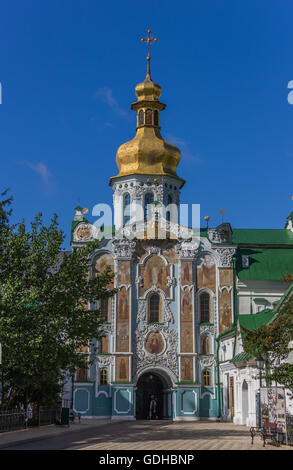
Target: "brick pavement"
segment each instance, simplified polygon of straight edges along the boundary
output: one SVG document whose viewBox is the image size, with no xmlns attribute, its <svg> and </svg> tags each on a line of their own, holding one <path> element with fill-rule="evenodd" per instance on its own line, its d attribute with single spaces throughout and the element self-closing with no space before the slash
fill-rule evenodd
<svg viewBox="0 0 293 470">
<path fill-rule="evenodd" d="M 76 442 L 72 448 L 86 450 L 187 450 L 263 450 L 263 443 L 259 436 L 255 437 L 254 444 L 251 446 L 251 439 L 248 427 L 235 425 L 231 423 L 207 422 L 189 422 L 153 421 L 137 421 L 120 423 L 114 427 L 105 426 L 102 435 L 89 439 L 87 443 L 84 441 Z M 292 446 L 282 446 L 278 448 L 268 443 L 264 449 L 271 450 L 293 450 Z"/>
</svg>

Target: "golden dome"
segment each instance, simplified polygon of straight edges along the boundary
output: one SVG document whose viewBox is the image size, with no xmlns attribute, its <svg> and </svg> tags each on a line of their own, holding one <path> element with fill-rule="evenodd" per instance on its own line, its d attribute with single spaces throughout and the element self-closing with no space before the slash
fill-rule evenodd
<svg viewBox="0 0 293 470">
<path fill-rule="evenodd" d="M 163 139 L 160 132 L 159 119 L 159 112 L 165 108 L 165 105 L 158 100 L 161 94 L 161 87 L 151 80 L 148 67 L 148 72 L 144 81 L 136 86 L 135 91 L 137 97 L 137 101 L 131 105 L 132 109 L 137 111 L 137 121 L 136 136 L 131 140 L 121 145 L 118 150 L 116 156 L 116 162 L 120 173 L 111 179 L 134 174 L 157 175 L 168 175 L 177 178 L 183 183 L 185 181 L 178 177 L 176 170 L 181 158 L 181 152 L 177 147 L 169 143 Z"/>
<path fill-rule="evenodd" d="M 159 128 L 149 127 L 144 126 L 137 129 L 137 134 L 132 140 L 120 146 L 117 152 L 116 160 L 119 170 L 117 177 L 135 174 L 145 174 L 168 175 L 177 177 L 176 169 L 181 157 L 180 150 L 175 146 L 165 141 L 161 136 Z"/>
<path fill-rule="evenodd" d="M 141 83 L 138 84 L 135 89 L 135 93 L 138 99 L 138 101 L 147 100 L 158 100 L 161 94 L 161 86 L 152 81 L 147 75 L 146 79 Z"/>
</svg>

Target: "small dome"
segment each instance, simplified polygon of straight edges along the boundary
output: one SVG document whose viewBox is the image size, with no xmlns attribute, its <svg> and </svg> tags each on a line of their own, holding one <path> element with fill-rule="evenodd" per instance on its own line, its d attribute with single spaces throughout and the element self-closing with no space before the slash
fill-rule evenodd
<svg viewBox="0 0 293 470">
<path fill-rule="evenodd" d="M 161 94 L 161 86 L 157 84 L 150 79 L 146 78 L 143 82 L 138 84 L 135 89 L 135 93 L 138 99 L 138 101 L 147 100 L 158 100 Z"/>
</svg>

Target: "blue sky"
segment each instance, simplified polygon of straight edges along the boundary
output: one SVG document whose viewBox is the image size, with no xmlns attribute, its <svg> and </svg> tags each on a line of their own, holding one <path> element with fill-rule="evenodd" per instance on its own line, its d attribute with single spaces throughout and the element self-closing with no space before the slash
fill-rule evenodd
<svg viewBox="0 0 293 470">
<path fill-rule="evenodd" d="M 112 203 L 112 190 L 108 185 L 109 177 L 117 174 L 115 159 L 117 147 L 135 135 L 135 112 L 130 110 L 130 103 L 135 101 L 134 86 L 145 78 L 146 64 L 146 46 L 139 41 L 149 26 L 159 39 L 152 52 L 152 78 L 163 87 L 161 99 L 168 106 L 161 116 L 162 136 L 180 147 L 183 155 L 177 173 L 187 181 L 181 195 L 181 203 L 201 203 L 201 215 L 211 215 L 210 226 L 216 226 L 221 222 L 220 209 L 226 209 L 225 219 L 235 228 L 283 228 L 287 216 L 292 210 L 293 106 L 288 103 L 288 84 L 293 78 L 293 2 L 284 0 L 232 1 L 179 1 L 83 0 L 17 1 L 11 0 L 1 5 L 0 28 L 0 81 L 2 85 L 2 103 L 0 107 L 0 126 L 1 190 L 10 187 L 14 200 L 14 220 L 25 219 L 28 223 L 38 211 L 43 212 L 45 221 L 55 212 L 59 215 L 60 225 L 67 235 L 65 245 L 68 249 L 71 222 L 78 202 L 90 209 L 98 202 Z"/>
</svg>

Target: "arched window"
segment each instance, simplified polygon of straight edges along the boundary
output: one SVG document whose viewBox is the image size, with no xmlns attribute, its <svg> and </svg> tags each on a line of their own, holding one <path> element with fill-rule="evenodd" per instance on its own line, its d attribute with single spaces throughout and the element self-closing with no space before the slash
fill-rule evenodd
<svg viewBox="0 0 293 470">
<path fill-rule="evenodd" d="M 160 322 L 160 318 L 161 302 L 160 296 L 157 294 L 152 294 L 149 299 L 149 310 L 148 321 L 151 322 Z"/>
<path fill-rule="evenodd" d="M 131 194 L 127 193 L 124 195 L 123 206 L 123 224 L 124 226 L 128 224 L 130 221 L 130 195 Z"/>
<path fill-rule="evenodd" d="M 100 371 L 100 385 L 104 385 L 108 384 L 108 372 L 106 368 L 102 368 Z"/>
<path fill-rule="evenodd" d="M 154 197 L 153 193 L 147 193 L 145 196 L 144 213 L 144 220 L 146 221 L 148 218 L 148 205 L 152 203 L 154 201 Z"/>
<path fill-rule="evenodd" d="M 153 124 L 152 119 L 152 111 L 151 109 L 147 109 L 145 115 L 145 124 L 147 125 L 151 125 Z"/>
<path fill-rule="evenodd" d="M 206 386 L 211 386 L 211 375 L 209 370 L 205 369 L 203 372 L 203 385 Z"/>
<path fill-rule="evenodd" d="M 208 293 L 204 292 L 200 295 L 199 301 L 200 319 L 201 324 L 203 322 L 210 322 L 210 296 Z"/>
<path fill-rule="evenodd" d="M 158 110 L 155 110 L 154 113 L 154 125 L 157 126 L 159 125 L 159 114 Z"/>
<path fill-rule="evenodd" d="M 140 126 L 144 124 L 144 111 L 142 110 L 140 110 L 138 116 L 138 125 Z"/>
<path fill-rule="evenodd" d="M 101 321 L 106 322 L 110 321 L 109 320 L 109 299 L 107 298 L 105 299 L 101 299 L 100 304 L 100 317 Z"/>
<path fill-rule="evenodd" d="M 170 205 L 172 205 L 173 201 L 172 196 L 170 195 L 168 195 L 167 200 L 167 208 L 168 210 L 166 212 L 166 220 L 169 221 L 171 220 L 171 209 Z"/>
<path fill-rule="evenodd" d="M 203 335 L 202 342 L 202 346 L 201 348 L 202 354 L 210 354 L 210 345 L 209 336 L 205 335 L 204 337 Z"/>
</svg>

